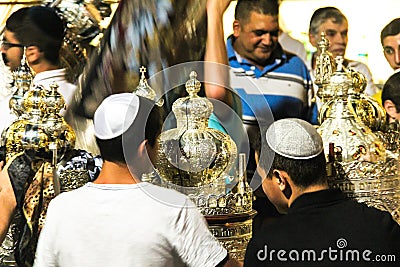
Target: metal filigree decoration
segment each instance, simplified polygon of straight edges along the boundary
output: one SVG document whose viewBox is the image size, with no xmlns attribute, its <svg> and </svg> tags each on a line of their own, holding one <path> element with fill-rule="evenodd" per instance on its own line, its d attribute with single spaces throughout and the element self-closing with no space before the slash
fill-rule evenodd
<svg viewBox="0 0 400 267">
<path fill-rule="evenodd" d="M 319 120 L 321 125 L 329 115 L 335 102 L 331 100 L 340 96 L 345 97 L 352 107 L 355 114 L 363 123 L 365 125 L 373 131 L 375 131 L 379 129 L 385 120 L 385 112 L 378 102 L 364 93 L 367 83 L 365 75 L 354 70 L 343 66 L 343 58 L 333 60 L 332 56 L 327 50 L 329 46 L 329 41 L 326 39 L 324 34 L 321 35 L 321 40 L 318 44 L 321 52 L 316 61 L 316 83 L 319 87 L 317 95 L 324 104 L 320 109 Z M 340 74 L 335 70 L 340 68 Z"/>
<path fill-rule="evenodd" d="M 236 145 L 229 135 L 214 129 L 208 128 L 208 120 L 213 110 L 212 103 L 207 99 L 197 95 L 200 89 L 201 84 L 197 79 L 197 74 L 192 72 L 189 79 L 186 83 L 186 90 L 190 96 L 181 98 L 175 101 L 172 108 L 177 120 L 177 127 L 163 132 L 159 137 L 159 141 L 160 147 L 158 160 L 155 166 L 162 179 L 177 185 L 187 187 L 191 187 L 202 186 L 213 182 L 219 177 L 229 172 L 236 158 Z"/>
<path fill-rule="evenodd" d="M 329 183 L 331 187 L 340 188 L 346 195 L 370 206 L 390 212 L 395 220 L 400 223 L 400 179 L 398 155 L 397 151 L 386 150 L 398 146 L 399 134 L 395 125 L 384 133 L 373 133 L 370 128 L 374 129 L 379 127 L 383 118 L 384 114 L 378 104 L 363 94 L 366 84 L 364 75 L 342 67 L 343 59 L 338 57 L 336 61 L 337 70 L 330 76 L 329 83 L 322 86 L 326 102 L 322 106 L 319 118 L 322 123 L 318 130 L 322 137 L 324 144 L 324 149 L 329 158 L 328 167 Z M 382 142 L 386 138 L 387 142 Z"/>
<path fill-rule="evenodd" d="M 383 124 L 379 131 L 375 133 L 382 139 L 382 140 L 386 149 L 394 153 L 394 154 L 393 158 L 397 158 L 400 154 L 400 122 L 396 120 L 395 122 Z"/>
<path fill-rule="evenodd" d="M 328 181 L 333 188 L 339 187 L 348 197 L 354 198 L 358 201 L 382 210 L 385 210 L 392 214 L 392 216 L 400 225 L 400 176 L 399 163 L 398 159 L 388 159 L 390 160 L 374 163 L 363 161 L 341 162 L 336 162 L 335 164 L 337 175 Z"/>
<path fill-rule="evenodd" d="M 58 91 L 58 85 L 52 84 L 50 91 L 41 86 L 32 86 L 30 90 L 24 95 L 23 101 L 25 113 L 17 120 L 10 125 L 3 137 L 6 148 L 7 160 L 14 155 L 27 149 L 35 150 L 38 156 L 55 163 L 60 160 L 67 151 L 74 148 L 75 140 L 75 135 L 72 129 L 58 113 L 65 105 L 64 99 Z M 56 160 L 53 158 L 56 156 Z"/>
<path fill-rule="evenodd" d="M 9 106 L 12 111 L 17 117 L 17 118 L 21 116 L 25 113 L 25 109 L 23 104 L 23 100 L 25 93 L 29 91 L 34 75 L 34 74 L 28 63 L 26 59 L 26 47 L 24 47 L 24 50 L 20 65 L 13 73 L 14 85 L 12 88 L 13 93 L 10 99 Z"/>
<path fill-rule="evenodd" d="M 325 38 L 325 32 L 321 32 L 321 39 L 318 43 L 318 48 L 319 54 L 316 59 L 315 79 L 315 83 L 319 88 L 317 95 L 324 101 L 324 97 L 331 97 L 331 94 L 327 93 L 323 90 L 324 85 L 329 84 L 331 75 L 332 75 L 336 68 L 335 62 L 331 53 L 328 51 L 329 47 L 329 40 Z"/>
<path fill-rule="evenodd" d="M 174 189 L 187 195 L 196 205 L 207 221 L 211 232 L 229 252 L 231 256 L 239 260 L 243 260 L 246 248 L 252 234 L 252 220 L 256 212 L 252 209 L 253 191 L 247 183 L 246 172 L 246 154 L 240 154 L 236 177 L 238 182 L 232 190 L 227 192 L 226 179 L 232 171 L 236 158 L 236 145 L 230 137 L 222 132 L 208 127 L 208 120 L 213 111 L 213 106 L 210 101 L 197 95 L 202 84 L 198 81 L 196 72 L 191 72 L 190 78 L 185 85 L 189 96 L 181 98 L 175 101 L 172 108 L 177 121 L 177 127 L 160 133 L 159 141 L 158 162 L 156 162 L 155 167 L 161 179 L 160 184 L 165 187 Z"/>
<path fill-rule="evenodd" d="M 343 58 L 337 57 L 337 69 L 331 77 L 329 87 L 335 93 L 331 100 L 323 104 L 320 116 L 326 117 L 317 131 L 321 134 L 324 144 L 325 154 L 329 154 L 329 144 L 333 142 L 335 151 L 341 154 L 341 160 L 345 162 L 356 160 L 373 162 L 384 161 L 386 156 L 384 147 L 382 141 L 357 117 L 351 102 L 348 97 L 348 93 L 352 87 L 352 78 L 342 67 Z"/>
</svg>

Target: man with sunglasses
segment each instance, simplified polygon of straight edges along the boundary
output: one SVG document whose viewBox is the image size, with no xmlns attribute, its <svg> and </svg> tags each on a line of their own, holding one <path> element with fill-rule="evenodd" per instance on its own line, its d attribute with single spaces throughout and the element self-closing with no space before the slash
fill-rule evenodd
<svg viewBox="0 0 400 267">
<path fill-rule="evenodd" d="M 20 66 L 25 46 L 26 50 L 25 54 L 28 63 L 35 75 L 32 83 L 36 85 L 42 85 L 47 89 L 52 82 L 58 83 L 59 91 L 65 99 L 67 106 L 70 101 L 76 88 L 76 86 L 68 82 L 65 77 L 67 71 L 60 66 L 60 50 L 63 44 L 64 33 L 65 31 L 63 22 L 54 9 L 42 6 L 33 6 L 19 9 L 10 15 L 6 22 L 1 44 L 1 54 L 5 65 L 9 67 L 11 71 L 14 71 Z M 0 112 L 1 116 L 0 123 L 0 131 L 9 126 L 16 118 L 9 109 L 9 97 L 4 98 L 0 104 Z"/>
</svg>

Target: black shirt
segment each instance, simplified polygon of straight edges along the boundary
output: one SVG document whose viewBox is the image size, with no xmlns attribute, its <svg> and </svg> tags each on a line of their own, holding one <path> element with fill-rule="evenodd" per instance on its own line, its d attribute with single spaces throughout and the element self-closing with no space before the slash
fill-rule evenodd
<svg viewBox="0 0 400 267">
<path fill-rule="evenodd" d="M 347 198 L 339 189 L 329 189 L 300 195 L 292 204 L 287 215 L 281 217 L 273 223 L 262 228 L 251 240 L 247 248 L 245 259 L 245 266 L 253 267 L 258 266 L 383 266 L 400 266 L 400 226 L 394 221 L 389 213 L 372 208 Z"/>
</svg>

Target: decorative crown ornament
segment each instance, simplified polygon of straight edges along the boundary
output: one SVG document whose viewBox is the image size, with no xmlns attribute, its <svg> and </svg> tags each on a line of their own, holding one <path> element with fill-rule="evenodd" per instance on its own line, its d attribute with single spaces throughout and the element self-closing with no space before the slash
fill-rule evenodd
<svg viewBox="0 0 400 267">
<path fill-rule="evenodd" d="M 385 120 L 385 112 L 378 102 L 371 97 L 367 96 L 364 92 L 367 85 L 367 80 L 365 75 L 350 68 L 345 68 L 343 56 L 333 60 L 332 56 L 327 50 L 329 46 L 329 40 L 325 39 L 325 33 L 321 33 L 321 41 L 318 43 L 319 47 L 320 53 L 316 60 L 316 80 L 315 82 L 319 87 L 317 95 L 324 103 L 331 103 L 321 107 L 319 114 L 319 121 L 321 125 L 328 116 L 332 109 L 331 105 L 334 104 L 333 98 L 340 97 L 346 98 L 352 107 L 355 114 L 363 123 L 373 131 L 378 130 Z"/>
<path fill-rule="evenodd" d="M 189 96 L 178 99 L 173 104 L 172 109 L 177 121 L 177 127 L 163 132 L 159 137 L 159 158 L 155 166 L 162 179 L 169 182 L 180 186 L 189 187 L 203 186 L 212 183 L 219 177 L 229 172 L 236 158 L 236 145 L 228 135 L 220 131 L 214 129 L 208 128 L 208 120 L 213 110 L 212 103 L 207 99 L 197 95 L 202 84 L 197 80 L 197 74 L 193 70 L 190 74 L 190 78 L 186 83 L 186 90 Z"/>
<path fill-rule="evenodd" d="M 332 75 L 330 79 L 330 83 L 328 87 L 335 93 L 333 98 L 324 104 L 321 109 L 320 118 L 323 116 L 324 120 L 318 130 L 323 140 L 325 153 L 329 155 L 329 144 L 333 142 L 336 152 L 341 154 L 341 159 L 346 162 L 357 160 L 363 160 L 372 162 L 376 162 L 380 160 L 385 160 L 385 150 L 382 141 L 358 118 L 347 93 L 352 89 L 352 79 L 342 66 L 343 58 L 338 56 L 336 59 L 337 70 Z"/>
<path fill-rule="evenodd" d="M 352 70 L 342 67 L 343 58 L 336 58 L 337 70 L 330 76 L 330 82 L 322 87 L 328 98 L 324 98 L 325 102 L 321 108 L 319 116 L 321 124 L 318 130 L 323 139 L 325 153 L 328 157 L 327 171 L 329 176 L 329 186 L 335 188 L 339 188 L 349 197 L 373 207 L 390 212 L 396 221 L 400 223 L 399 186 L 400 182 L 398 158 L 390 158 L 396 154 L 386 150 L 381 138 L 370 130 L 378 127 L 383 119 L 384 113 L 377 102 L 364 94 L 366 81 L 363 75 Z M 396 143 L 398 134 L 391 133 L 390 138 L 396 139 L 387 141 Z"/>
</svg>

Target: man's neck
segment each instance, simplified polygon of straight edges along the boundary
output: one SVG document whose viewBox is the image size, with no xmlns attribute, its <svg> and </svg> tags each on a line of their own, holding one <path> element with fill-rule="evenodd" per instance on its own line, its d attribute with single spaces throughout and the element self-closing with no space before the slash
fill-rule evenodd
<svg viewBox="0 0 400 267">
<path fill-rule="evenodd" d="M 329 187 L 327 183 L 323 183 L 323 184 L 312 185 L 307 187 L 308 188 L 301 188 L 294 186 L 292 186 L 292 193 L 288 201 L 288 206 L 290 207 L 291 205 L 295 200 L 296 199 L 303 194 L 308 193 L 316 192 L 319 191 L 329 189 Z"/>
<path fill-rule="evenodd" d="M 58 66 L 46 63 L 46 64 L 41 63 L 39 64 L 35 64 L 29 65 L 36 74 L 46 71 L 56 70 L 62 68 Z"/>
<path fill-rule="evenodd" d="M 104 161 L 101 172 L 100 173 L 98 177 L 94 182 L 94 183 L 99 184 L 135 184 L 141 182 L 139 181 L 141 180 L 134 176 L 134 175 L 129 169 L 127 165 L 121 163 L 117 163 L 106 161 Z"/>
</svg>

